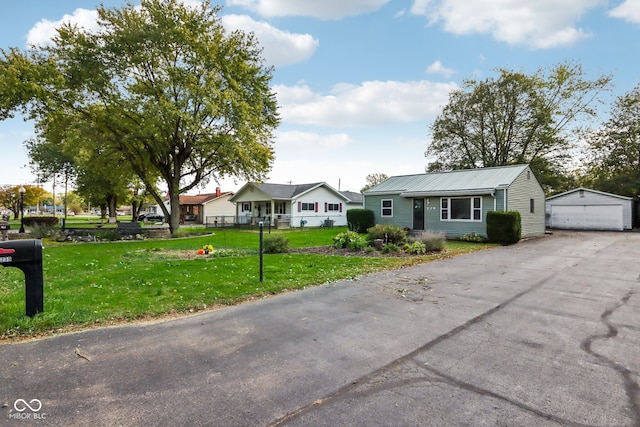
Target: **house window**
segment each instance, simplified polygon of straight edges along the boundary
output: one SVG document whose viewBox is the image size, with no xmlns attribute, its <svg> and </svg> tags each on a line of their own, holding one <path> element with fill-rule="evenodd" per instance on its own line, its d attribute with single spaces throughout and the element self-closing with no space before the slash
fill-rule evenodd
<svg viewBox="0 0 640 427">
<path fill-rule="evenodd" d="M 242 212 L 250 212 L 251 210 L 251 203 L 249 202 L 244 202 L 242 205 Z"/>
<path fill-rule="evenodd" d="M 535 201 L 534 199 L 530 199 L 530 213 L 533 214 L 535 213 Z"/>
<path fill-rule="evenodd" d="M 384 217 L 393 217 L 393 200 L 391 199 L 385 199 L 381 201 L 381 216 Z"/>
<path fill-rule="evenodd" d="M 448 220 L 473 221 L 482 221 L 482 197 L 467 197 L 465 198 L 441 198 L 441 220 L 448 221 Z"/>
<path fill-rule="evenodd" d="M 337 203 L 328 203 L 327 206 L 327 210 L 330 211 L 339 211 L 340 209 L 340 205 Z"/>
<path fill-rule="evenodd" d="M 315 204 L 313 203 L 302 203 L 301 206 L 301 211 L 314 211 L 315 209 Z"/>
<path fill-rule="evenodd" d="M 275 205 L 275 209 L 277 214 L 286 214 L 286 202 L 277 202 Z"/>
</svg>

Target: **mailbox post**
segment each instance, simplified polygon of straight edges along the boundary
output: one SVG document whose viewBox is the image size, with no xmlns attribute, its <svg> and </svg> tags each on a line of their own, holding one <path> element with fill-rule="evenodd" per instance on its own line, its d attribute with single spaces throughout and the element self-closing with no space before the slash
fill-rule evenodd
<svg viewBox="0 0 640 427">
<path fill-rule="evenodd" d="M 43 296 L 43 287 L 42 244 L 40 240 L 36 239 L 29 239 L 25 240 L 17 240 L 0 242 L 0 265 L 7 267 L 15 267 L 21 269 L 25 275 L 26 301 L 26 315 L 32 318 L 36 314 L 44 311 Z"/>
<path fill-rule="evenodd" d="M 10 228 L 10 224 L 6 221 L 0 221 L 0 233 L 1 239 L 2 241 L 6 241 L 8 238 L 8 231 Z"/>
</svg>

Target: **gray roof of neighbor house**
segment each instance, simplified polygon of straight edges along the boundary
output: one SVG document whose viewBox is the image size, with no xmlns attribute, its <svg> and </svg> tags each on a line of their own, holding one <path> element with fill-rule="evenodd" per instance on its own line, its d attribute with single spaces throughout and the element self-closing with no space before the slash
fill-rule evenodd
<svg viewBox="0 0 640 427">
<path fill-rule="evenodd" d="M 437 195 L 488 194 L 499 188 L 505 188 L 512 184 L 515 179 L 528 168 L 528 164 L 511 166 L 458 170 L 452 171 L 399 176 L 391 177 L 365 192 L 365 196 L 370 195 L 399 194 L 406 197 Z"/>
<path fill-rule="evenodd" d="M 291 199 L 297 196 L 323 184 L 324 183 L 319 182 L 317 183 L 295 185 L 278 184 L 262 183 L 253 183 L 254 186 L 270 196 L 274 199 Z"/>
<path fill-rule="evenodd" d="M 358 192 L 346 191 L 339 192 L 343 195 L 348 198 L 351 203 L 363 203 L 363 194 Z"/>
<path fill-rule="evenodd" d="M 230 200 L 233 202 L 235 198 L 241 194 L 246 187 L 254 187 L 268 195 L 273 199 L 278 200 L 291 200 L 313 189 L 323 186 L 343 197 L 344 199 L 353 203 L 363 203 L 363 195 L 360 193 L 350 192 L 346 191 L 342 192 L 336 190 L 324 182 L 315 182 L 317 183 L 301 184 L 295 184 L 291 185 L 285 184 L 257 183 L 246 183 Z"/>
</svg>

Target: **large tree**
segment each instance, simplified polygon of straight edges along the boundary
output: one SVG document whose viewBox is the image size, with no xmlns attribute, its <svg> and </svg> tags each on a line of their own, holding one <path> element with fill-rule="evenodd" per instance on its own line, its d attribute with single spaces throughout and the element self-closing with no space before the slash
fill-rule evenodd
<svg viewBox="0 0 640 427">
<path fill-rule="evenodd" d="M 2 186 L 0 189 L 0 206 L 12 211 L 14 215 L 14 219 L 18 219 L 20 214 L 20 201 L 21 195 L 20 190 L 21 186 Z M 36 186 L 25 185 L 24 187 L 25 191 L 23 195 L 23 203 L 25 207 L 32 206 L 36 206 L 47 197 L 51 195 L 41 188 Z"/>
<path fill-rule="evenodd" d="M 640 85 L 629 92 L 617 98 L 612 108 L 609 119 L 597 130 L 587 135 L 586 157 L 586 175 L 584 179 L 585 183 L 591 187 L 603 191 L 631 197 L 638 197 L 640 193 Z"/>
<path fill-rule="evenodd" d="M 272 145 L 273 132 L 279 123 L 275 95 L 269 87 L 272 69 L 263 64 L 260 47 L 254 35 L 238 31 L 226 32 L 219 19 L 220 8 L 205 2 L 196 7 L 189 7 L 177 0 L 142 0 L 140 8 L 130 4 L 118 9 L 98 8 L 100 30 L 92 33 L 73 26 L 62 26 L 52 44 L 24 54 L 11 49 L 0 62 L 7 71 L 1 74 L 0 93 L 6 92 L 5 105 L 0 114 L 6 114 L 7 108 L 28 105 L 36 100 L 37 107 L 28 110 L 40 119 L 53 113 L 68 116 L 80 121 L 80 129 L 99 129 L 105 136 L 94 143 L 107 145 L 120 152 L 170 220 L 171 231 L 175 233 L 179 226 L 179 195 L 212 179 L 235 177 L 251 180 L 262 180 L 270 169 L 274 157 Z M 15 69 L 30 85 L 24 88 L 32 97 L 14 93 L 5 82 L 15 80 Z M 171 216 L 164 203 L 164 192 L 155 186 L 159 176 L 169 192 Z"/>
<path fill-rule="evenodd" d="M 384 181 L 389 178 L 388 177 L 385 173 L 374 173 L 366 176 L 366 183 L 364 187 L 359 192 L 363 193 L 371 188 Z"/>
<path fill-rule="evenodd" d="M 603 75 L 593 80 L 588 80 L 580 66 L 566 63 L 556 66 L 546 73 L 542 69 L 531 75 L 501 69 L 497 79 L 490 78 L 480 81 L 470 79 L 465 81 L 462 88 L 451 93 L 447 104 L 431 126 L 432 140 L 425 154 L 435 160 L 427 167 L 430 171 L 500 166 L 529 163 L 540 178 L 560 172 L 574 145 L 573 133 L 580 131 L 585 120 L 596 116 L 600 93 L 609 89 L 611 76 Z M 542 180 L 548 191 L 554 183 Z"/>
</svg>

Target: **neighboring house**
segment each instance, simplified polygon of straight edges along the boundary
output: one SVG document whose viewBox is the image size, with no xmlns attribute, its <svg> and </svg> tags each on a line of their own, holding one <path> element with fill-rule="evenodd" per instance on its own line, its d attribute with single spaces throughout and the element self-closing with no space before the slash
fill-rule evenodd
<svg viewBox="0 0 640 427">
<path fill-rule="evenodd" d="M 215 193 L 210 193 L 194 195 L 180 195 L 180 216 L 181 222 L 187 222 L 200 224 L 209 223 L 213 223 L 217 221 L 223 221 L 233 223 L 235 212 L 235 205 L 228 200 L 233 196 L 234 192 L 222 192 L 218 186 Z M 168 199 L 166 202 L 168 209 Z"/>
<path fill-rule="evenodd" d="M 573 190 L 549 197 L 546 202 L 546 225 L 551 228 L 564 229 L 595 230 L 623 230 L 632 229 L 632 210 L 633 198 L 582 188 L 578 188 Z"/>
<path fill-rule="evenodd" d="M 521 214 L 522 237 L 543 235 L 545 231 L 544 191 L 528 165 L 518 165 L 499 167 L 463 170 L 392 177 L 364 192 L 365 208 L 374 211 L 376 224 L 390 224 L 416 231 L 425 230 L 444 233 L 450 239 L 473 233 L 486 237 L 486 214 L 490 211 L 517 211 Z"/>
<path fill-rule="evenodd" d="M 254 224 L 260 221 L 265 221 L 276 228 L 298 227 L 304 225 L 315 227 L 332 225 L 343 226 L 347 224 L 346 215 L 346 210 L 363 207 L 362 193 L 342 192 L 336 190 L 324 182 L 296 185 L 261 183 L 251 183 L 246 184 L 229 200 L 236 204 L 236 212 L 238 223 L 243 224 Z"/>
</svg>

